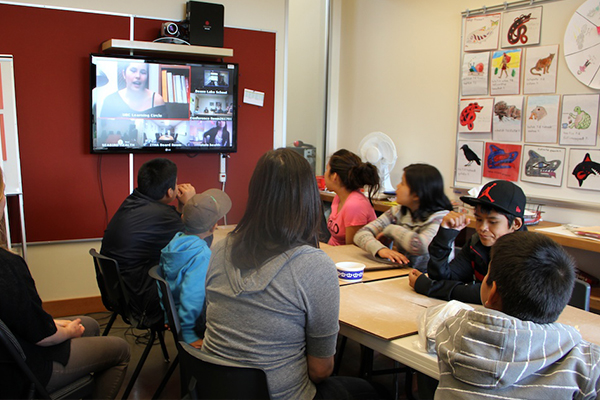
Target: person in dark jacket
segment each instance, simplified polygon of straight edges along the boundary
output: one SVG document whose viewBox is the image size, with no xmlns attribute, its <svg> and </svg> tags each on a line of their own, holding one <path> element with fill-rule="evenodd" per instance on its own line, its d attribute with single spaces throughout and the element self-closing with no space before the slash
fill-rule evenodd
<svg viewBox="0 0 600 400">
<path fill-rule="evenodd" d="M 147 162 L 140 167 L 137 179 L 138 187 L 126 198 L 109 223 L 102 241 L 101 254 L 114 259 L 118 262 L 122 278 L 130 296 L 132 310 L 143 326 L 149 327 L 164 322 L 164 313 L 161 307 L 156 283 L 148 274 L 149 269 L 159 263 L 161 251 L 170 241 L 176 233 L 184 229 L 180 212 L 187 201 L 197 193 L 191 184 L 177 184 L 177 166 L 171 160 L 158 158 Z M 177 208 L 169 204 L 178 199 Z"/>
<path fill-rule="evenodd" d="M 418 293 L 446 300 L 457 300 L 469 303 L 480 304 L 480 288 L 483 278 L 487 273 L 491 246 L 501 237 L 507 234 L 524 229 L 523 217 L 526 203 L 526 198 L 521 188 L 509 181 L 497 180 L 488 183 L 482 188 L 477 198 L 463 196 L 460 200 L 475 207 L 476 232 L 467 242 L 453 260 L 450 260 L 455 240 L 459 232 L 469 224 L 470 220 L 465 214 L 451 212 L 445 216 L 436 235 L 429 246 L 428 276 L 416 270 L 412 270 L 409 276 L 409 283 Z"/>
</svg>

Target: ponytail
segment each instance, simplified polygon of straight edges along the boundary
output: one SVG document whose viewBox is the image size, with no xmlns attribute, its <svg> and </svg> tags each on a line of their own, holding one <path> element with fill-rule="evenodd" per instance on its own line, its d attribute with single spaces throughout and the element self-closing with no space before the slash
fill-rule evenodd
<svg viewBox="0 0 600 400">
<path fill-rule="evenodd" d="M 377 193 L 380 187 L 380 179 L 377 167 L 368 162 L 362 162 L 359 156 L 345 149 L 340 149 L 331 156 L 329 163 L 330 173 L 337 173 L 340 178 L 341 182 L 346 189 L 353 191 L 360 189 L 366 185 L 369 186 L 368 194 L 369 200 L 372 205 L 372 196 Z"/>
</svg>

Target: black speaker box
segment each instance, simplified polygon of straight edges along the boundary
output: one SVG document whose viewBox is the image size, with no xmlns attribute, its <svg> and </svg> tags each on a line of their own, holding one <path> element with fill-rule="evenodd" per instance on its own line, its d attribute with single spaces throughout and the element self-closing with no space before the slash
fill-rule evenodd
<svg viewBox="0 0 600 400">
<path fill-rule="evenodd" d="M 187 20 L 189 21 L 189 44 L 196 45 L 214 47 L 223 47 L 224 10 L 224 6 L 220 4 L 209 3 L 196 1 L 188 1 L 186 7 Z"/>
</svg>

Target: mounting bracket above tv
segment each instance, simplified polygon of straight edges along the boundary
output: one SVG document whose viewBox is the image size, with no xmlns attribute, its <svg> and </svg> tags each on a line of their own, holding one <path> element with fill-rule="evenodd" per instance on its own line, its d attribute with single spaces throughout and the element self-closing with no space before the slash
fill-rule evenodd
<svg viewBox="0 0 600 400">
<path fill-rule="evenodd" d="M 174 152 L 197 153 L 205 152 L 220 153 L 237 152 L 237 86 L 238 64 L 200 61 L 196 62 L 153 59 L 137 56 L 91 55 L 91 152 L 98 154 L 123 153 L 157 153 Z M 169 45 L 188 48 L 192 46 Z"/>
<path fill-rule="evenodd" d="M 128 54 L 132 51 L 137 54 L 156 55 L 162 53 L 166 54 L 186 56 L 209 57 L 221 58 L 233 56 L 233 49 L 217 47 L 199 46 L 192 45 L 186 46 L 177 44 L 139 41 L 133 41 L 117 39 L 111 39 L 102 43 L 101 48 L 102 52 L 106 53 L 123 54 Z"/>
</svg>

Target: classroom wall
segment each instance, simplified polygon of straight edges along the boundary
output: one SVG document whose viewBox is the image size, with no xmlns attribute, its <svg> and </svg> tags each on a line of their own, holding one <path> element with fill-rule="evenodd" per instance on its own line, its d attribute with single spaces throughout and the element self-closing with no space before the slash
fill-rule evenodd
<svg viewBox="0 0 600 400">
<path fill-rule="evenodd" d="M 31 244 L 28 248 L 28 262 L 42 299 L 46 301 L 93 296 L 99 295 L 93 271 L 91 259 L 87 252 L 90 247 L 100 248 L 100 241 L 83 241 L 81 242 L 56 242 Z M 233 26 L 270 32 L 284 32 L 284 23 L 285 1 L 266 0 L 249 4 L 242 1 L 219 1 L 226 6 L 225 24 L 229 27 Z M 183 18 L 185 1 L 170 2 L 148 1 L 150 2 L 132 1 L 126 2 L 108 1 L 100 3 L 65 1 L 46 2 L 46 6 L 53 8 L 57 6 L 80 10 L 82 9 L 124 14 L 131 13 L 140 16 L 153 17 L 160 20 L 179 20 Z M 283 142 L 282 138 L 283 78 L 283 52 L 284 35 L 280 33 L 276 35 L 276 49 L 275 98 L 268 101 L 271 105 L 275 99 L 274 130 L 273 128 L 274 146 L 279 147 Z M 123 198 L 128 194 L 128 188 L 126 184 L 122 186 Z M 126 163 L 124 163 L 122 172 L 125 177 L 128 172 Z M 136 156 L 136 171 L 139 166 L 141 156 Z M 250 47 L 243 49 L 244 53 L 253 49 Z M 35 201 L 35 195 L 31 194 L 30 200 Z M 110 216 L 116 210 L 110 209 Z M 0 50 L 2 47 L 2 40 L 0 40 Z M 138 12 L 143 9 L 149 12 Z M 104 159 L 106 165 L 108 159 Z M 27 212 L 25 218 L 27 222 Z"/>
<path fill-rule="evenodd" d="M 394 140 L 398 153 L 398 160 L 392 174 L 393 184 L 400 181 L 403 167 L 414 162 L 426 162 L 434 165 L 442 172 L 449 195 L 453 183 L 458 102 L 462 11 L 480 8 L 483 4 L 478 0 L 449 0 L 435 3 L 404 0 L 346 0 L 336 3 L 341 9 L 341 17 L 336 21 L 340 34 L 340 58 L 337 131 L 336 148 L 344 147 L 356 151 L 360 140 L 371 131 L 383 131 Z M 573 78 L 567 69 L 562 54 L 562 40 L 566 26 L 573 12 L 582 4 L 583 0 L 566 0 L 543 3 L 544 11 L 542 25 L 547 43 L 560 43 L 558 94 L 587 93 L 591 91 Z M 546 206 L 544 218 L 550 221 L 588 225 L 598 220 L 598 211 L 585 211 Z M 598 192 L 582 193 L 586 200 L 598 204 Z M 548 186 L 548 197 L 557 191 Z M 503 4 L 499 0 L 487 6 Z M 335 148 L 329 148 L 330 155 Z"/>
</svg>

